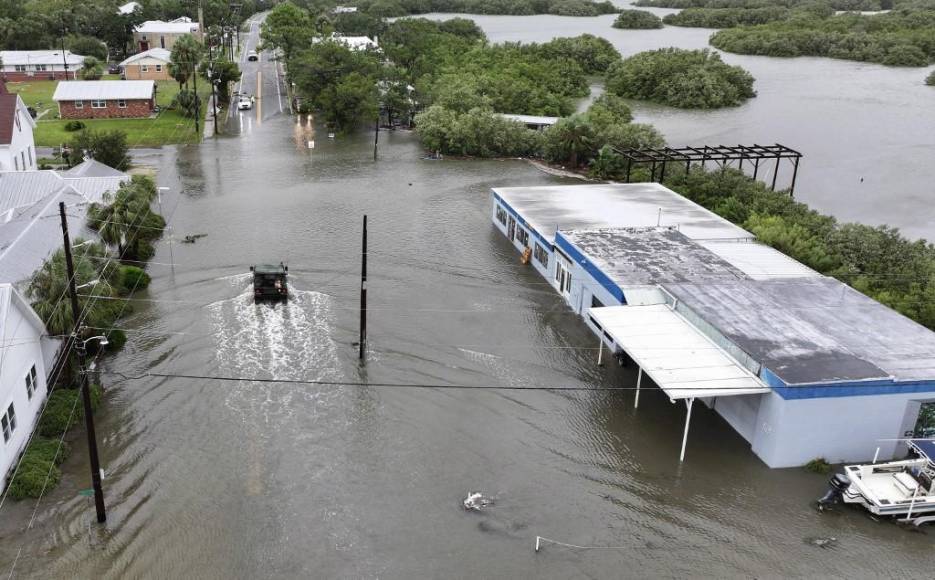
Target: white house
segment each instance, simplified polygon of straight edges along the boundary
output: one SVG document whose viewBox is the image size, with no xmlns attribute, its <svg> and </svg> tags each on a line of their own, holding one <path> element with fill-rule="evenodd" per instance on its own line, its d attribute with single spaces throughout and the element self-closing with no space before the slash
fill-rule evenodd
<svg viewBox="0 0 935 580">
<path fill-rule="evenodd" d="M 143 52 L 155 47 L 171 50 L 176 41 L 183 36 L 191 34 L 201 41 L 201 36 L 199 24 L 186 17 L 181 17 L 168 22 L 162 21 L 145 21 L 133 30 L 134 44 L 139 51 Z"/>
<path fill-rule="evenodd" d="M 5 81 L 54 80 L 74 80 L 86 57 L 74 54 L 69 51 L 51 50 L 30 50 L 26 51 L 0 51 L 0 77 Z"/>
<path fill-rule="evenodd" d="M 33 131 L 36 125 L 19 95 L 7 92 L 5 84 L 0 81 L 0 171 L 22 171 L 35 170 L 37 166 Z"/>
<path fill-rule="evenodd" d="M 54 364 L 54 359 L 60 346 L 60 341 L 48 337 L 43 323 L 20 293 L 10 283 L 2 283 L 0 287 L 0 430 L 2 434 L 2 445 L 0 449 L 0 476 L 6 476 L 13 469 L 29 438 L 48 392 L 47 377 Z"/>
</svg>

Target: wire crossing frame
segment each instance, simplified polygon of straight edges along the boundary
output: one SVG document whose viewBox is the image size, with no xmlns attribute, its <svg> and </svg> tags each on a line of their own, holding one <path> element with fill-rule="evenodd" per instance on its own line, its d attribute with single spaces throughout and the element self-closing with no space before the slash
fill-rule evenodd
<svg viewBox="0 0 935 580">
<path fill-rule="evenodd" d="M 674 148 L 639 148 L 613 149 L 626 159 L 626 183 L 630 182 L 633 164 L 647 164 L 651 167 L 650 182 L 663 182 L 668 164 L 684 164 L 686 173 L 689 171 L 692 163 L 699 163 L 703 170 L 707 161 L 714 162 L 723 168 L 737 160 L 739 170 L 743 170 L 744 161 L 752 162 L 753 170 L 753 178 L 757 179 L 761 164 L 764 160 L 776 160 L 770 187 L 775 191 L 781 160 L 790 158 L 793 163 L 793 171 L 789 193 L 793 195 L 801 153 L 778 143 L 773 145 L 729 146 L 722 145 L 693 147 L 689 146 Z"/>
</svg>

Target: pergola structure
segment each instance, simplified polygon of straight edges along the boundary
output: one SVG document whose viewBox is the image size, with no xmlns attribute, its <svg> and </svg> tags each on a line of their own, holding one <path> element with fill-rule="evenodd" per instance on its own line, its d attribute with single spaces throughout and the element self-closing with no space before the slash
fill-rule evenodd
<svg viewBox="0 0 935 580">
<path fill-rule="evenodd" d="M 630 182 L 632 167 L 636 164 L 650 165 L 651 176 L 649 181 L 660 182 L 664 180 L 668 165 L 684 165 L 687 174 L 692 163 L 699 163 L 703 169 L 707 162 L 713 162 L 724 168 L 736 160 L 738 169 L 743 170 L 745 160 L 753 166 L 753 178 L 757 179 L 762 161 L 776 160 L 771 182 L 771 189 L 775 190 L 780 163 L 784 159 L 792 159 L 793 171 L 789 192 L 793 195 L 801 153 L 781 144 L 767 145 L 755 144 L 751 146 L 740 145 L 734 146 L 710 146 L 669 148 L 641 148 L 613 149 L 626 159 L 626 183 Z"/>
</svg>

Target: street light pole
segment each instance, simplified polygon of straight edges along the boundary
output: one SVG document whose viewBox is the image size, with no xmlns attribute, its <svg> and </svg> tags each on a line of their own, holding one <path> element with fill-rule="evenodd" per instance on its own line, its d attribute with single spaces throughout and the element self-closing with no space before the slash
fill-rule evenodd
<svg viewBox="0 0 935 580">
<path fill-rule="evenodd" d="M 80 388 L 82 397 L 92 479 L 92 484 L 94 492 L 97 520 L 100 524 L 106 521 L 106 511 L 103 494 L 101 472 L 95 431 L 93 419 L 90 389 L 87 372 L 87 355 L 84 343 L 80 342 L 79 335 L 81 324 L 81 312 L 79 307 L 75 275 L 64 202 L 60 202 L 59 206 L 62 226 L 67 273 L 69 279 L 68 283 L 73 317 L 73 330 L 70 338 L 77 351 L 79 360 Z"/>
</svg>

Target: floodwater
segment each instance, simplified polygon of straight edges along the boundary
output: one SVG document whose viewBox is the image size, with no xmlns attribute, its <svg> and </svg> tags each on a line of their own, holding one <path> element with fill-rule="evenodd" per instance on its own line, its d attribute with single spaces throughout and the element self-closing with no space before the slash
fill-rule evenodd
<svg viewBox="0 0 935 580">
<path fill-rule="evenodd" d="M 77 493 L 88 486 L 86 450 L 77 432 L 61 485 L 37 502 L 7 502 L 0 513 L 0 573 L 15 578 L 367 578 L 922 577 L 931 576 L 932 537 L 846 509 L 819 515 L 811 504 L 824 491 L 826 478 L 796 469 L 768 470 L 717 414 L 696 405 L 684 465 L 677 462 L 685 411 L 656 389 L 643 390 L 637 412 L 631 392 L 593 389 L 635 385 L 632 370 L 597 366 L 593 335 L 490 225 L 489 187 L 563 182 L 520 161 L 425 161 L 412 134 L 381 133 L 379 161 L 372 159 L 372 134 L 329 139 L 321 130 L 264 105 L 262 124 L 244 112 L 233 121 L 241 134 L 144 156 L 137 161 L 156 166 L 174 243 L 162 242 L 150 267 L 154 282 L 122 324 L 131 338 L 124 350 L 104 363 L 107 390 L 98 425 L 109 517 L 105 527 L 96 526 L 91 502 Z M 286 305 L 253 305 L 249 265 L 288 261 L 293 298 Z M 369 215 L 369 350 L 365 367 L 357 359 L 360 239 L 362 215 Z M 530 390 L 373 387 L 354 383 L 508 386 Z M 496 501 L 481 512 L 464 512 L 460 502 L 474 490 Z M 149 376 L 145 373 L 286 380 L 291 382 L 233 381 Z M 549 543 L 534 552 L 536 535 L 570 544 L 613 548 L 587 551 Z M 580 391 L 533 391 L 533 387 L 585 387 Z M 208 234 L 193 244 L 178 243 L 185 234 Z M 811 539 L 836 537 L 830 547 L 817 547 Z"/>
<path fill-rule="evenodd" d="M 795 197 L 844 221 L 894 225 L 912 237 L 935 239 L 935 111 L 935 89 L 923 83 L 932 68 L 894 68 L 875 64 L 817 58 L 786 59 L 721 53 L 724 61 L 745 68 L 755 77 L 758 96 L 738 107 L 709 111 L 685 110 L 633 101 L 636 121 L 653 124 L 664 133 L 669 146 L 782 144 L 804 153 L 796 181 Z M 715 30 L 667 26 L 660 30 L 619 30 L 611 27 L 615 15 L 587 18 L 548 16 L 461 16 L 474 19 L 492 41 L 546 42 L 554 38 L 588 33 L 608 39 L 623 56 L 670 46 L 689 49 L 709 48 L 708 39 Z M 787 187 L 792 177 L 791 161 L 780 166 L 777 185 Z M 645 9 L 662 16 L 677 10 Z M 429 18 L 449 18 L 454 15 L 431 14 Z"/>
</svg>

